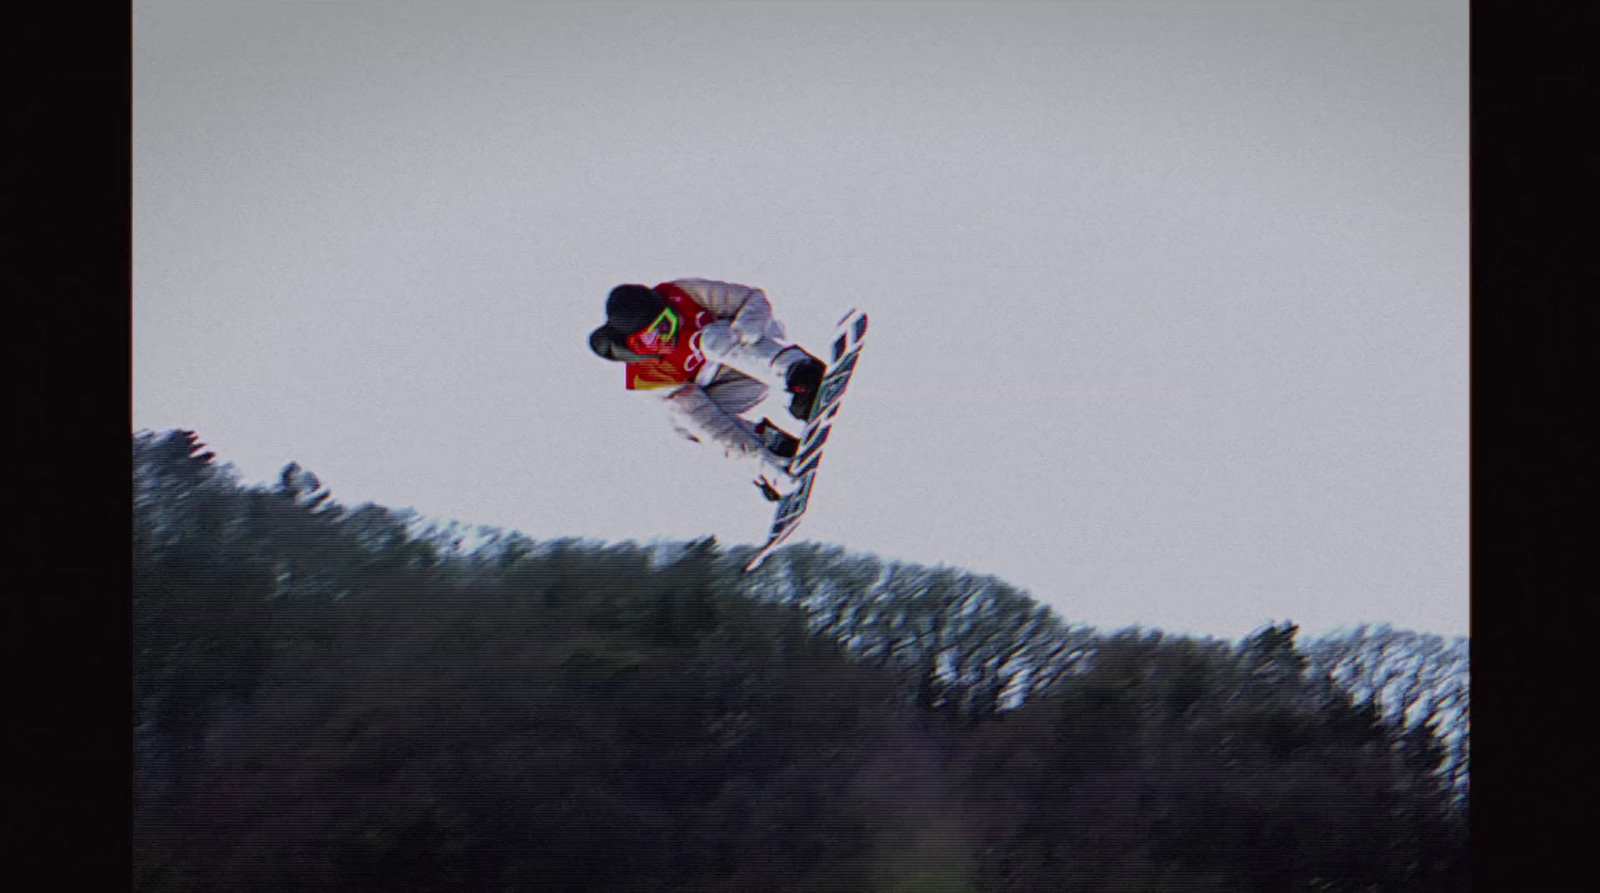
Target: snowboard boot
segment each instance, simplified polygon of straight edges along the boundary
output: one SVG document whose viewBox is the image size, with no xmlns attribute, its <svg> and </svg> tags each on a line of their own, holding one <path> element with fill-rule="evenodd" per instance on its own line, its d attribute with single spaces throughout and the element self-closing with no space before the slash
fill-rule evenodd
<svg viewBox="0 0 1600 893">
<path fill-rule="evenodd" d="M 788 434 L 777 426 L 769 419 L 764 419 L 755 427 L 755 433 L 770 452 L 786 460 L 791 459 L 797 454 L 799 439 Z"/>
<path fill-rule="evenodd" d="M 794 488 L 795 480 L 787 473 L 789 464 L 798 451 L 800 440 L 779 428 L 769 419 L 764 419 L 755 426 L 755 433 L 762 443 L 766 454 L 759 459 L 760 469 L 754 482 L 768 501 L 776 502 Z"/>
<path fill-rule="evenodd" d="M 791 365 L 786 376 L 786 389 L 792 396 L 789 406 L 789 413 L 800 421 L 809 423 L 826 369 L 825 365 L 819 360 L 809 355 Z"/>
</svg>

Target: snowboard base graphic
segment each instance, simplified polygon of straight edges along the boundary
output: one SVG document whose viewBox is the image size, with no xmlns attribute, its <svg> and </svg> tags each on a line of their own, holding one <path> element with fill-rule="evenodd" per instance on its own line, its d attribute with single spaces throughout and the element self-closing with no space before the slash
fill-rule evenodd
<svg viewBox="0 0 1600 893">
<path fill-rule="evenodd" d="M 867 314 L 852 308 L 840 321 L 830 348 L 830 357 L 811 415 L 787 470 L 798 482 L 792 492 L 778 500 L 774 517 L 766 542 L 744 569 L 748 572 L 755 569 L 779 546 L 793 534 L 807 510 L 823 446 L 830 432 L 842 398 L 852 376 L 863 345 L 868 323 Z"/>
</svg>

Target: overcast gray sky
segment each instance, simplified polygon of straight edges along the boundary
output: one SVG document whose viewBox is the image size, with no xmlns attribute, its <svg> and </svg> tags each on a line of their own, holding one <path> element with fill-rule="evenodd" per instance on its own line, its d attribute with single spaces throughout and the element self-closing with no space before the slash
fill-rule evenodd
<svg viewBox="0 0 1600 893">
<path fill-rule="evenodd" d="M 761 540 L 771 513 L 739 468 L 675 436 L 648 397 L 623 391 L 621 370 L 586 351 L 611 285 L 698 276 L 764 287 L 793 337 L 817 351 L 847 307 L 868 309 L 873 329 L 799 539 L 1003 576 L 1076 621 L 1236 637 L 1269 620 L 1294 619 L 1309 633 L 1371 621 L 1449 634 L 1468 632 L 1468 6 L 1465 0 L 1356 2 L 742 3 L 134 1 L 133 420 L 136 428 L 189 427 L 253 481 L 294 460 L 318 473 L 346 505 L 367 501 L 553 538 Z"/>
</svg>

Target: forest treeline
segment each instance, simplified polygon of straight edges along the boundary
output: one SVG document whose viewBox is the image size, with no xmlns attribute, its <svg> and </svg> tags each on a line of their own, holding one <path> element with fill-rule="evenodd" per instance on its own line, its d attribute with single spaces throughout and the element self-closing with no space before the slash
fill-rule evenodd
<svg viewBox="0 0 1600 893">
<path fill-rule="evenodd" d="M 373 505 L 341 506 L 313 473 L 290 463 L 273 486 L 245 486 L 187 430 L 133 436 L 134 889 L 154 891 L 562 891 L 960 893 L 1072 891 L 1453 891 L 1466 889 L 1466 643 L 1382 628 L 1301 643 L 1292 623 L 1268 626 L 1236 643 L 1135 629 L 1104 633 L 1068 621 L 997 578 L 802 544 L 783 549 L 756 574 L 741 573 L 751 550 L 706 540 L 668 545 L 536 540 L 488 530 L 467 550 L 458 525 L 419 525 L 415 516 Z"/>
</svg>

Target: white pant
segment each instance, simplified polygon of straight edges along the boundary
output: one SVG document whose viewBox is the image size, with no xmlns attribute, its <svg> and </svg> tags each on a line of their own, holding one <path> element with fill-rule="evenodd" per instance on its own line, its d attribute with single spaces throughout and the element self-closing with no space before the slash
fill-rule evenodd
<svg viewBox="0 0 1600 893">
<path fill-rule="evenodd" d="M 783 328 L 775 323 L 770 324 L 767 331 L 758 339 L 746 342 L 737 338 L 726 320 L 720 320 L 705 327 L 698 332 L 699 345 L 708 363 L 716 363 L 740 373 L 780 392 L 786 389 L 788 370 L 798 361 L 806 357 L 804 351 L 782 341 Z"/>
<path fill-rule="evenodd" d="M 805 351 L 777 340 L 784 333 L 780 324 L 770 323 L 764 336 L 751 342 L 739 341 L 726 321 L 720 320 L 701 329 L 696 337 L 707 364 L 695 382 L 671 391 L 664 401 L 677 431 L 699 442 L 717 444 L 729 458 L 749 464 L 753 472 L 781 485 L 787 479 L 786 460 L 772 455 L 755 432 L 755 423 L 741 416 L 763 401 L 770 389 L 785 390 L 788 373 L 795 363 L 808 357 Z"/>
</svg>

